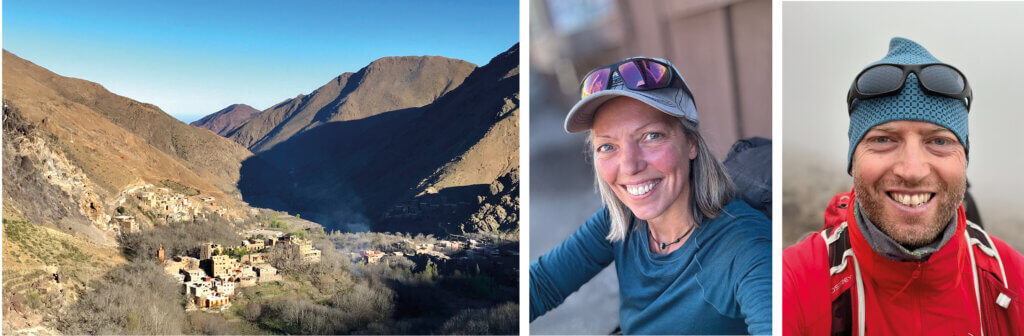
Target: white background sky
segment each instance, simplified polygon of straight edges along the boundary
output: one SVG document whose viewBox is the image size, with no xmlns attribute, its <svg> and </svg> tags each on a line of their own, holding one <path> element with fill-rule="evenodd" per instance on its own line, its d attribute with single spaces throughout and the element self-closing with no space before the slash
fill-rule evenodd
<svg viewBox="0 0 1024 336">
<path fill-rule="evenodd" d="M 1024 148 L 1020 140 L 1024 132 L 1024 21 L 1024 3 L 835 3 L 783 2 L 782 18 L 783 110 L 783 170 L 798 169 L 811 165 L 820 165 L 835 171 L 836 177 L 852 181 L 845 172 L 848 122 L 845 101 L 847 91 L 855 75 L 866 65 L 880 59 L 886 54 L 890 38 L 896 36 L 906 37 L 919 43 L 941 61 L 954 65 L 966 74 L 976 97 L 969 116 L 971 149 L 968 176 L 984 222 L 1009 220 L 1008 225 L 1024 227 L 1024 215 L 1014 214 L 1024 202 Z M 795 160 L 799 152 L 815 155 L 815 160 Z"/>
</svg>

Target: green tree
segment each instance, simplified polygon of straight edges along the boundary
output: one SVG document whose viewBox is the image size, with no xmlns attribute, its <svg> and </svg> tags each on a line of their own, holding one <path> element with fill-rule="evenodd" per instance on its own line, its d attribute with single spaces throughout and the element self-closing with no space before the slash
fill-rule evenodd
<svg viewBox="0 0 1024 336">
<path fill-rule="evenodd" d="M 421 279 L 428 282 L 432 282 L 438 277 L 438 273 L 437 266 L 430 260 L 428 260 L 426 265 L 423 271 L 419 275 Z"/>
</svg>

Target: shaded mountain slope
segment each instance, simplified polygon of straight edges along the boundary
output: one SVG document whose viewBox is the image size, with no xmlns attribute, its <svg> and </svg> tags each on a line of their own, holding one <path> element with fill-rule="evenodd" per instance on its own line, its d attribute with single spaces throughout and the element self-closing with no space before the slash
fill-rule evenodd
<svg viewBox="0 0 1024 336">
<path fill-rule="evenodd" d="M 236 128 L 240 126 L 261 112 L 250 106 L 245 104 L 234 104 L 191 123 L 189 125 L 207 129 L 221 136 L 224 136 Z"/>
<path fill-rule="evenodd" d="M 434 56 L 410 57 L 385 57 L 377 60 L 355 73 L 344 73 L 307 95 L 300 95 L 273 106 L 235 130 L 228 132 L 226 136 L 255 152 L 265 151 L 299 133 L 333 121 L 357 120 L 384 112 L 423 106 L 459 86 L 476 66 L 465 61 Z"/>
<path fill-rule="evenodd" d="M 461 186 L 482 185 L 485 193 L 489 184 L 518 167 L 518 44 L 470 74 L 460 86 L 427 106 L 401 109 L 355 120 L 330 122 L 303 132 L 243 162 L 240 185 L 246 201 L 259 206 L 273 207 L 302 215 L 335 229 L 371 229 L 381 216 L 395 204 L 406 201 L 430 189 Z"/>
<path fill-rule="evenodd" d="M 203 194 L 216 197 L 226 205 L 236 205 L 238 172 L 242 160 L 252 155 L 244 147 L 209 132 L 189 126 L 169 116 L 156 107 L 110 93 L 97 84 L 83 80 L 63 77 L 4 51 L 3 68 L 4 124 L 3 178 L 4 218 L 22 218 L 35 223 L 53 225 L 62 231 L 103 243 L 113 243 L 110 232 L 102 232 L 124 191 L 133 187 L 168 180 L 200 190 Z"/>
</svg>

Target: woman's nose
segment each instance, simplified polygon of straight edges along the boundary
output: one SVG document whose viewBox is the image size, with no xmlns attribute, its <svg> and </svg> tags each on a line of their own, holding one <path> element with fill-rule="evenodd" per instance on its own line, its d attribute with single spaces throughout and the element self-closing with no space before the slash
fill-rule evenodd
<svg viewBox="0 0 1024 336">
<path fill-rule="evenodd" d="M 623 173 L 630 175 L 634 175 L 643 171 L 646 167 L 646 161 L 641 150 L 638 145 L 634 144 L 623 146 L 623 151 L 620 160 L 620 165 Z"/>
</svg>

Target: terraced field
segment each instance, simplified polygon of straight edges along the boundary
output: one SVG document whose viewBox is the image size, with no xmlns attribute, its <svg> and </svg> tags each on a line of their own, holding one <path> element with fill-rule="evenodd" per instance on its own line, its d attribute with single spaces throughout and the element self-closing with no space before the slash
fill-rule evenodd
<svg viewBox="0 0 1024 336">
<path fill-rule="evenodd" d="M 3 223 L 3 308 L 5 312 L 3 334 L 25 332 L 36 334 L 52 331 L 47 324 L 63 308 L 76 301 L 91 281 L 97 279 L 118 264 L 126 262 L 117 248 L 93 244 L 87 240 L 69 235 L 50 228 L 19 220 L 11 220 L 4 218 Z"/>
</svg>

